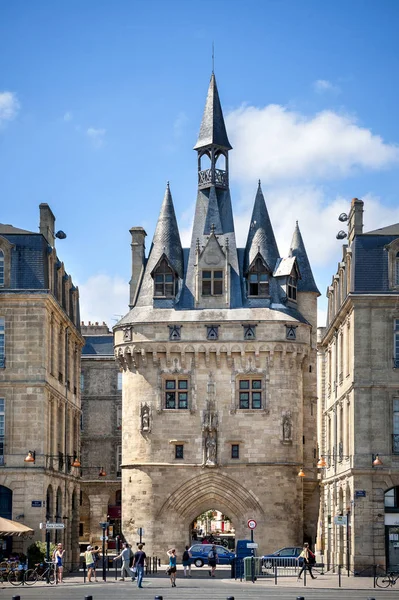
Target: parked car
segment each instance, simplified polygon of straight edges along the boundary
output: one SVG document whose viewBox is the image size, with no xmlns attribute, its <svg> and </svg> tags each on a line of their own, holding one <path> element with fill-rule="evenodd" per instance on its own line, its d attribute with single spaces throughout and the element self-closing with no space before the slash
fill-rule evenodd
<svg viewBox="0 0 399 600">
<path fill-rule="evenodd" d="M 203 565 L 208 563 L 208 555 L 212 547 L 212 544 L 195 544 L 191 546 L 190 551 L 192 555 L 192 559 L 193 563 L 196 567 L 202 567 Z M 230 564 L 235 557 L 235 554 L 231 552 L 224 547 L 219 545 L 215 545 L 216 550 L 219 560 L 219 564 L 223 565 Z"/>
<path fill-rule="evenodd" d="M 302 552 L 303 548 L 301 547 L 285 547 L 276 551 L 276 552 L 262 556 L 262 563 L 266 568 L 270 568 L 277 564 L 277 566 L 293 566 L 296 564 L 296 560 Z M 302 562 L 302 558 L 300 562 L 298 563 Z"/>
</svg>

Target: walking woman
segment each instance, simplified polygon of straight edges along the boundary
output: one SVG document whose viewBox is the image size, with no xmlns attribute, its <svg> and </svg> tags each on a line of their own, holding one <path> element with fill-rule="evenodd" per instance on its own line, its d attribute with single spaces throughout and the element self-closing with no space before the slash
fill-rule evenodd
<svg viewBox="0 0 399 600">
<path fill-rule="evenodd" d="M 187 577 L 187 572 L 189 577 L 191 577 L 191 563 L 192 555 L 190 551 L 189 552 L 189 547 L 187 544 L 185 547 L 185 551 L 183 552 L 182 561 L 184 572 L 184 577 Z"/>
<path fill-rule="evenodd" d="M 172 587 L 176 587 L 176 581 L 177 563 L 176 550 L 173 548 L 167 551 L 167 555 L 169 556 L 169 563 L 168 574 L 169 572 Z"/>
</svg>

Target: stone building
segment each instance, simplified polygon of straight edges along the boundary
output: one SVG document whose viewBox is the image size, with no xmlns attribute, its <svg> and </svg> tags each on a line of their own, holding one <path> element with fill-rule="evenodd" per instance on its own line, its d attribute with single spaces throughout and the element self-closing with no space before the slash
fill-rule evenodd
<svg viewBox="0 0 399 600">
<path fill-rule="evenodd" d="M 108 521 L 110 525 L 108 532 L 109 541 L 108 548 L 115 547 L 115 537 L 121 533 L 121 440 L 122 418 L 122 375 L 114 357 L 113 344 L 113 335 L 106 324 L 90 323 L 86 325 L 82 322 L 81 331 L 85 341 L 85 345 L 82 351 L 81 378 L 82 411 L 81 432 L 81 452 L 82 472 L 79 540 L 83 549 L 89 544 L 99 543 L 102 533 L 98 523 Z"/>
<path fill-rule="evenodd" d="M 80 391 L 79 386 L 81 349 L 84 343 L 80 333 L 79 293 L 58 257 L 55 247 L 55 237 L 65 237 L 62 231 L 55 234 L 55 218 L 48 204 L 40 204 L 40 233 L 19 229 L 9 225 L 0 225 L 0 516 L 16 519 L 35 529 L 35 539 L 44 541 L 45 531 L 39 529 L 39 524 L 46 521 L 63 523 L 66 529 L 54 531 L 51 535 L 53 541 L 61 540 L 65 545 L 69 562 L 77 559 L 78 540 L 80 479 L 79 456 Z M 26 543 L 14 539 L 13 551 L 26 551 Z"/>
<path fill-rule="evenodd" d="M 329 565 L 344 564 L 358 572 L 374 564 L 399 569 L 399 299 L 399 224 L 363 233 L 363 201 L 353 199 L 348 217 L 348 243 L 343 246 L 342 258 L 328 290 L 328 316 L 326 328 L 319 328 L 319 438 L 320 456 L 319 465 L 322 475 L 319 545 Z M 340 215 L 341 220 L 346 220 L 347 215 Z"/>
<path fill-rule="evenodd" d="M 229 144 L 214 74 L 212 75 L 196 148 L 198 160 L 198 189 L 191 245 L 187 250 L 182 248 L 171 192 L 168 184 L 148 258 L 145 254 L 145 230 L 140 227 L 132 227 L 132 273 L 130 285 L 130 311 L 114 328 L 115 354 L 123 369 L 122 490 L 122 529 L 130 542 L 139 526 L 145 529 L 146 550 L 157 554 L 172 546 L 183 548 L 190 540 L 190 524 L 200 513 L 214 508 L 230 518 L 238 539 L 249 537 L 248 518 L 257 520 L 256 538 L 261 553 L 315 538 L 318 506 L 318 483 L 314 467 L 316 462 L 316 320 L 317 290 L 298 225 L 295 229 L 288 257 L 280 256 L 260 184 L 257 191 L 246 246 L 237 249 L 229 184 Z M 306 478 L 297 477 L 301 466 L 306 466 Z"/>
</svg>

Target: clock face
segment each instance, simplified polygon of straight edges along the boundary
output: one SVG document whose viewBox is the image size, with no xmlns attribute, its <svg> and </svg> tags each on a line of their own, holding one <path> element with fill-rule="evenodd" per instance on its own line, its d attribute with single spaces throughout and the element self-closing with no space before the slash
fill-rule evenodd
<svg viewBox="0 0 399 600">
<path fill-rule="evenodd" d="M 247 525 L 248 523 L 248 528 L 253 529 L 255 529 L 257 524 L 255 520 L 251 519 L 249 519 Z"/>
</svg>

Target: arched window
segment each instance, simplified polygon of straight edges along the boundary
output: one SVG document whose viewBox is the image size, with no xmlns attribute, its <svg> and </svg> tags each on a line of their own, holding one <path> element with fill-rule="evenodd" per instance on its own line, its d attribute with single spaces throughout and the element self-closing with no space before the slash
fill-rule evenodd
<svg viewBox="0 0 399 600">
<path fill-rule="evenodd" d="M 259 256 L 258 256 L 252 264 L 249 270 L 247 279 L 248 285 L 248 296 L 257 297 L 268 297 L 269 293 L 269 273 L 265 265 Z"/>
<path fill-rule="evenodd" d="M 0 250 L 0 286 L 4 286 L 4 254 L 2 250 Z"/>
<path fill-rule="evenodd" d="M 164 257 L 156 268 L 153 273 L 154 283 L 154 297 L 173 298 L 176 294 L 176 279 L 175 274 Z"/>
</svg>

